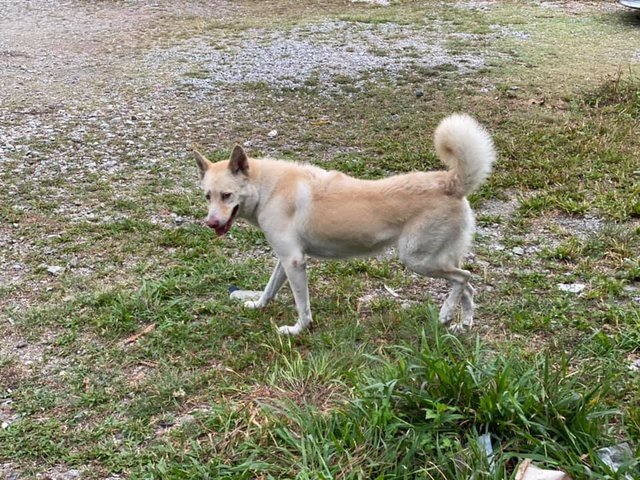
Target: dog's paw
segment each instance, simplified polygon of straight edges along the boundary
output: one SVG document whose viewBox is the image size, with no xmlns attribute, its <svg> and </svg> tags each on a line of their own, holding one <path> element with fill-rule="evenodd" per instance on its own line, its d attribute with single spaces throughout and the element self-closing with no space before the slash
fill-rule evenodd
<svg viewBox="0 0 640 480">
<path fill-rule="evenodd" d="M 282 335 L 289 335 L 294 336 L 299 334 L 301 330 L 301 328 L 297 325 L 293 325 L 295 326 L 282 326 L 278 328 L 278 333 Z"/>
<path fill-rule="evenodd" d="M 458 333 L 463 333 L 468 331 L 472 329 L 473 325 L 473 321 L 470 322 L 472 323 L 464 322 L 464 321 L 460 323 L 456 322 L 457 323 L 451 323 L 448 327 L 449 331 L 455 334 Z"/>
<path fill-rule="evenodd" d="M 230 299 L 234 300 L 243 301 L 257 301 L 262 295 L 262 291 L 238 290 L 236 290 L 230 293 Z"/>
<path fill-rule="evenodd" d="M 455 312 L 445 310 L 441 310 L 440 314 L 439 315 L 439 322 L 444 325 L 450 325 L 453 321 L 455 317 Z"/>
<path fill-rule="evenodd" d="M 249 300 L 244 303 L 244 307 L 247 308 L 252 309 L 261 308 L 262 305 L 257 301 Z"/>
</svg>

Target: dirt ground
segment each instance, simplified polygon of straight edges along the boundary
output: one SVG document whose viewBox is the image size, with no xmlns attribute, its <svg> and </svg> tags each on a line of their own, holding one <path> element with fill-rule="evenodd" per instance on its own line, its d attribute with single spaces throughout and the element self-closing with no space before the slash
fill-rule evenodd
<svg viewBox="0 0 640 480">
<path fill-rule="evenodd" d="M 194 190 L 196 179 L 188 148 L 193 144 L 205 145 L 208 150 L 226 149 L 236 141 L 267 153 L 293 152 L 306 141 L 301 131 L 272 133 L 278 120 L 262 108 L 245 84 L 254 82 L 256 89 L 267 87 L 293 88 L 319 81 L 331 88 L 359 88 L 343 78 L 397 75 L 410 64 L 427 70 L 445 65 L 462 75 L 482 69 L 498 58 L 496 52 L 451 52 L 440 39 L 442 25 L 427 25 L 420 28 L 384 23 L 355 27 L 341 19 L 283 33 L 260 27 L 260 11 L 277 12 L 281 20 L 287 22 L 287 2 L 257 2 L 161 0 L 152 1 L 0 0 L 0 202 L 8 202 L 0 210 L 0 337 L 0 356 L 19 360 L 4 374 L 21 378 L 37 365 L 40 369 L 53 339 L 46 334 L 31 342 L 14 324 L 14 316 L 41 305 L 43 297 L 59 303 L 69 294 L 59 287 L 59 272 L 73 269 L 75 282 L 70 290 L 81 291 L 83 282 L 93 288 L 138 279 L 131 273 L 138 258 L 130 256 L 115 267 L 83 233 L 69 239 L 64 232 L 70 225 L 103 224 L 127 217 L 112 206 L 135 204 L 160 226 L 199 221 L 147 206 L 140 193 L 155 175 L 171 180 L 163 187 L 163 195 L 180 195 Z M 554 245 L 553 232 L 570 230 L 590 234 L 602 228 L 600 219 L 587 216 L 578 220 L 560 217 L 547 221 L 537 234 L 549 233 L 547 242 L 536 242 L 537 250 Z M 561 9 L 577 16 L 585 9 L 612 12 L 622 8 L 613 2 L 541 2 L 548 10 Z M 503 215 L 506 220 L 517 207 L 517 199 L 487 201 L 479 213 L 486 216 Z M 525 29 L 516 23 L 507 28 L 496 28 L 490 32 L 490 40 L 529 41 Z M 315 153 L 321 161 L 350 150 L 349 145 L 315 145 L 309 139 L 307 155 Z M 504 251 L 501 225 L 480 227 L 479 232 L 497 250 Z M 9 397 L 0 397 L 0 421 L 9 425 L 17 419 Z M 66 480 L 82 477 L 78 470 L 50 470 L 39 478 Z M 19 467 L 0 458 L 0 478 L 20 479 Z M 495 1 L 456 2 L 458 9 L 488 9 Z M 78 245 L 78 250 L 61 256 L 55 247 L 57 241 Z M 256 25 L 248 31 L 228 27 L 239 19 Z M 212 43 L 210 33 L 219 24 L 227 32 Z M 336 10 L 352 3 L 334 1 L 321 8 Z M 497 87 L 488 82 L 477 90 L 492 93 Z M 513 255 L 520 256 L 529 250 L 516 245 Z M 291 129 L 297 112 L 286 119 Z M 321 117 L 313 120 L 320 126 L 328 120 Z M 312 16 L 318 13 L 311 8 L 305 14 Z M 385 49 L 386 55 L 370 53 Z M 385 8 L 368 4 L 362 8 Z"/>
</svg>

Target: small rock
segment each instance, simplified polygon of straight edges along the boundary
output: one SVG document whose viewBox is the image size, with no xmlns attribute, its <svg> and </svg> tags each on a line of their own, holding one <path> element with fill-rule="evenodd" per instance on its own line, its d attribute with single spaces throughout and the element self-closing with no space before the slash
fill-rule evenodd
<svg viewBox="0 0 640 480">
<path fill-rule="evenodd" d="M 522 247 L 514 247 L 512 250 L 513 254 L 520 256 L 524 255 L 525 251 Z"/>
<path fill-rule="evenodd" d="M 266 135 L 270 138 L 274 138 L 278 135 L 278 131 L 274 129 L 275 130 L 272 130 Z"/>
<path fill-rule="evenodd" d="M 73 469 L 66 472 L 61 476 L 61 480 L 72 480 L 76 479 L 81 478 L 81 473 L 79 470 Z"/>
<path fill-rule="evenodd" d="M 15 348 L 18 349 L 22 349 L 28 346 L 28 343 L 26 342 L 20 342 L 16 344 Z"/>
<path fill-rule="evenodd" d="M 405 300 L 400 304 L 400 308 L 403 310 L 407 310 L 411 308 L 417 304 L 419 302 L 409 300 Z"/>
<path fill-rule="evenodd" d="M 245 147 L 250 147 L 254 144 L 253 143 L 251 140 L 248 140 L 243 143 L 244 148 Z"/>
<path fill-rule="evenodd" d="M 233 290 L 229 289 L 230 293 L 230 299 L 241 301 L 256 301 L 262 296 L 262 291 L 258 291 L 240 290 L 239 289 Z"/>
<path fill-rule="evenodd" d="M 419 98 L 423 96 L 424 96 L 424 92 L 420 90 L 417 90 L 415 94 L 417 98 Z"/>
<path fill-rule="evenodd" d="M 628 367 L 630 371 L 635 372 L 640 372 L 640 359 L 636 359 L 630 363 Z"/>
<path fill-rule="evenodd" d="M 63 271 L 64 273 L 65 268 L 61 266 L 48 266 L 47 268 L 47 272 L 50 274 L 55 276 L 61 274 Z"/>
<path fill-rule="evenodd" d="M 580 293 L 585 289 L 586 285 L 581 283 L 577 283 L 567 284 L 561 283 L 557 285 L 557 286 L 559 290 L 571 293 Z"/>
</svg>

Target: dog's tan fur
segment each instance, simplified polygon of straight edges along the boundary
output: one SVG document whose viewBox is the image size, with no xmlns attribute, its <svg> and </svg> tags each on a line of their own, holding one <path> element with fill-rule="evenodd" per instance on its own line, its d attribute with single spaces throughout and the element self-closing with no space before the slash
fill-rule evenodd
<svg viewBox="0 0 640 480">
<path fill-rule="evenodd" d="M 235 147 L 229 161 L 212 163 L 195 151 L 202 187 L 210 203 L 206 223 L 220 235 L 227 233 L 237 214 L 260 227 L 278 258 L 278 263 L 265 289 L 256 300 L 245 302 L 247 307 L 264 307 L 288 278 L 299 313 L 296 325 L 280 327 L 280 333 L 297 334 L 311 323 L 305 262 L 306 255 L 327 258 L 340 258 L 373 254 L 386 247 L 395 246 L 402 262 L 413 271 L 427 276 L 445 278 L 451 282 L 452 290 L 440 311 L 440 322 L 450 323 L 454 318 L 457 305 L 461 304 L 463 325 L 471 326 L 473 319 L 473 290 L 469 282 L 470 273 L 459 268 L 462 259 L 469 249 L 474 228 L 473 214 L 465 197 L 486 180 L 496 156 L 491 137 L 475 120 L 465 115 L 452 115 L 441 122 L 436 130 L 434 143 L 439 157 L 450 167 L 449 171 L 408 173 L 379 180 L 360 180 L 336 171 L 327 171 L 315 166 L 270 159 L 249 159 L 239 145 Z"/>
</svg>

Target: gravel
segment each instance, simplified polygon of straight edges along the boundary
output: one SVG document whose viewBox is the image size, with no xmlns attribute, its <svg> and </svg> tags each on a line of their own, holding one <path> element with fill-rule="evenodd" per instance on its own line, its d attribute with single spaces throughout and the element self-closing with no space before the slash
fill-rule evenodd
<svg viewBox="0 0 640 480">
<path fill-rule="evenodd" d="M 352 4 L 353 3 L 362 3 L 381 6 L 389 6 L 391 1 L 387 0 L 350 0 Z"/>
<path fill-rule="evenodd" d="M 287 31 L 256 29 L 242 32 L 241 38 L 222 46 L 211 46 L 209 38 L 202 38 L 196 43 L 190 40 L 174 47 L 150 53 L 146 58 L 146 65 L 167 67 L 186 76 L 198 65 L 198 78 L 185 79 L 182 83 L 200 90 L 215 90 L 220 84 L 261 83 L 274 87 L 293 89 L 318 82 L 326 93 L 340 87 L 340 79 L 346 77 L 353 78 L 352 87 L 361 88 L 365 80 L 399 77 L 403 70 L 451 65 L 462 74 L 485 66 L 485 57 L 480 53 L 453 54 L 444 46 L 448 35 L 436 26 L 408 26 L 391 23 L 367 24 L 357 22 L 333 21 L 297 27 Z M 505 30 L 495 35 L 508 35 Z"/>
<path fill-rule="evenodd" d="M 454 2 L 454 7 L 459 9 L 470 10 L 487 10 L 494 6 L 497 3 L 496 0 L 466 0 L 462 1 Z"/>
<path fill-rule="evenodd" d="M 557 288 L 562 291 L 570 293 L 578 294 L 582 292 L 586 287 L 586 285 L 582 283 L 573 283 L 569 284 L 559 283 L 561 284 L 557 284 Z"/>
</svg>

